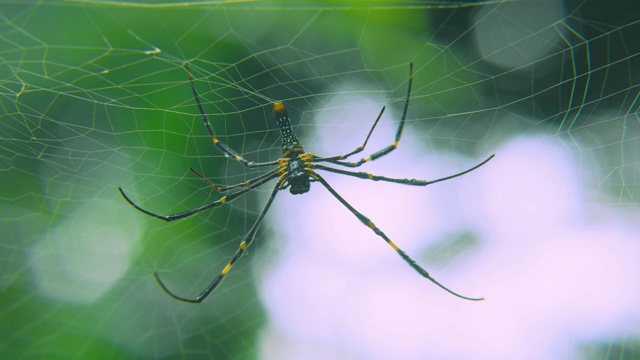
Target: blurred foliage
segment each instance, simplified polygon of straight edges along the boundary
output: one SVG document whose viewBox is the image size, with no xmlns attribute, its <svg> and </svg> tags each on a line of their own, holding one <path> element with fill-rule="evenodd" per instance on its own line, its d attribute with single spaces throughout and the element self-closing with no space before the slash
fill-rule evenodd
<svg viewBox="0 0 640 360">
<path fill-rule="evenodd" d="M 424 31 L 427 18 L 423 12 L 401 9 L 382 11 L 362 2 L 326 4 L 211 2 L 203 6 L 149 3 L 52 1 L 48 2 L 2 2 L 0 27 L 1 135 L 3 233 L 1 319 L 4 337 L 0 342 L 3 357 L 71 358 L 111 358 L 180 356 L 215 358 L 254 358 L 256 337 L 265 318 L 248 275 L 250 258 L 237 268 L 214 297 L 200 306 L 189 306 L 170 299 L 155 284 L 150 273 L 159 269 L 176 292 L 194 294 L 208 282 L 237 247 L 237 242 L 257 214 L 251 198 L 192 220 L 169 225 L 138 215 L 120 197 L 115 187 L 121 186 L 143 206 L 166 214 L 194 207 L 216 198 L 200 180 L 188 175 L 192 166 L 219 183 L 238 182 L 253 174 L 229 169 L 226 161 L 212 149 L 198 116 L 182 65 L 189 61 L 208 113 L 224 141 L 258 159 L 278 153 L 277 136 L 270 121 L 267 99 L 286 99 L 299 110 L 322 99 L 317 94 L 329 93 L 356 72 L 401 65 L 396 85 L 406 76 L 406 63 L 421 50 L 414 45 L 414 34 Z M 78 296 L 84 280 L 64 280 L 66 270 L 87 271 L 86 277 L 101 276 L 101 254 L 78 250 L 91 241 L 108 241 L 110 235 L 131 245 L 126 271 L 116 283 L 95 288 L 108 290 L 91 303 Z M 93 263 L 94 268 L 73 268 L 78 260 Z M 389 90 L 386 80 L 375 73 L 384 89 Z M 100 204 L 87 213 L 86 204 Z M 46 295 L 45 287 L 59 295 Z"/>
<path fill-rule="evenodd" d="M 170 299 L 156 285 L 151 274 L 156 269 L 178 294 L 196 294 L 218 273 L 256 217 L 259 199 L 252 196 L 191 220 L 168 225 L 135 212 L 118 194 L 118 185 L 145 208 L 167 214 L 195 207 L 217 198 L 204 183 L 188 173 L 191 166 L 218 184 L 238 183 L 256 174 L 230 163 L 214 150 L 199 118 L 182 64 L 189 62 L 206 109 L 221 140 L 257 161 L 272 159 L 279 154 L 278 132 L 271 120 L 270 102 L 283 99 L 298 118 L 296 128 L 302 134 L 314 131 L 313 112 L 348 87 L 402 101 L 408 62 L 415 63 L 414 97 L 424 99 L 411 105 L 420 120 L 437 119 L 412 124 L 437 142 L 450 144 L 467 125 L 478 138 L 484 138 L 485 123 L 471 122 L 472 110 L 493 109 L 522 115 L 543 94 L 533 93 L 524 75 L 501 73 L 476 61 L 463 39 L 472 9 L 463 2 L 440 2 L 437 10 L 429 9 L 430 3 L 382 1 L 287 1 L 131 2 L 105 1 L 4 1 L 0 2 L 0 167 L 0 220 L 1 328 L 0 353 L 2 358 L 256 358 L 259 333 L 266 320 L 251 274 L 257 271 L 250 261 L 260 249 L 260 241 L 214 295 L 200 306 L 190 306 Z M 567 67 L 548 69 L 546 61 L 530 72 L 551 73 L 540 82 L 554 100 L 572 93 L 563 87 Z M 447 248 L 436 245 L 432 251 L 454 258 L 476 243 L 468 234 L 454 234 Z M 128 244 L 123 257 L 127 262 L 116 282 L 106 282 L 102 266 L 117 257 L 118 244 Z M 587 354 L 622 359 L 625 345 L 597 346 Z M 84 285 L 96 283 L 96 301 L 75 297 Z M 636 80 L 629 74 L 618 75 L 625 90 Z M 456 150 L 469 151 L 476 141 L 455 143 Z M 86 242 L 107 245 L 92 253 L 85 248 Z M 617 46 L 608 55 L 626 51 L 637 55 L 636 49 Z M 77 270 L 70 279 L 55 281 L 67 271 Z M 547 110 L 561 120 L 564 113 L 556 108 Z M 585 33 L 602 25 L 596 21 L 585 28 Z M 610 42 L 596 42 L 597 50 L 609 47 Z M 562 108 L 563 101 L 544 101 Z M 593 92 L 605 100 L 607 92 Z M 356 88 L 366 81 L 366 90 Z M 445 125 L 438 119 L 449 116 Z"/>
</svg>

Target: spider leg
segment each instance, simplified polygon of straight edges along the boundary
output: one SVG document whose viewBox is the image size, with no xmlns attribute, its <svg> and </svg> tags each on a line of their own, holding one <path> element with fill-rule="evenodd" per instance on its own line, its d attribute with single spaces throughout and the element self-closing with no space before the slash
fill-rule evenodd
<svg viewBox="0 0 640 360">
<path fill-rule="evenodd" d="M 283 183 L 282 179 L 275 186 L 268 200 L 253 226 L 240 244 L 238 249 L 229 262 L 215 279 L 194 299 L 185 298 L 172 293 L 161 280 L 157 272 L 153 272 L 158 283 L 166 293 L 175 299 L 190 303 L 201 303 L 221 282 L 235 263 L 244 253 L 255 237 L 256 233 L 273 201 L 278 190 L 280 190 Z"/>
<path fill-rule="evenodd" d="M 257 177 L 244 182 L 228 186 L 223 187 L 219 187 L 213 183 L 203 175 L 198 172 L 195 169 L 191 168 L 189 170 L 208 184 L 212 188 L 219 193 L 223 193 L 228 191 L 232 189 L 248 187 L 257 181 L 260 181 L 272 175 L 271 172 L 266 173 Z"/>
<path fill-rule="evenodd" d="M 482 162 L 473 167 L 459 173 L 434 180 L 403 179 L 384 177 L 386 176 L 379 176 L 364 172 L 355 172 L 339 169 L 329 167 L 319 164 L 314 164 L 314 168 L 344 175 L 375 181 L 382 181 L 402 184 L 404 185 L 421 186 L 425 186 L 440 182 L 461 176 L 477 169 L 485 164 L 495 156 L 495 154 L 490 156 Z"/>
<path fill-rule="evenodd" d="M 367 162 L 373 161 L 390 153 L 398 147 L 402 135 L 409 104 L 413 78 L 413 64 L 410 62 L 410 71 L 408 87 L 406 98 L 403 111 L 395 137 L 394 143 L 372 154 L 368 158 L 363 158 L 356 162 L 347 162 L 341 161 L 340 156 L 337 157 L 319 158 L 314 159 L 314 161 L 324 161 L 343 166 L 355 168 L 360 166 Z M 358 148 L 351 153 L 347 153 L 348 156 L 358 153 L 363 150 L 368 140 L 368 136 L 367 139 L 362 147 L 362 149 Z M 369 135 L 370 135 L 374 128 L 372 128 Z M 379 118 L 382 114 L 382 111 L 379 116 Z M 377 123 L 377 119 L 374 127 Z"/>
<path fill-rule="evenodd" d="M 186 218 L 206 210 L 209 209 L 218 207 L 239 197 L 267 182 L 270 180 L 280 176 L 279 169 L 275 169 L 267 174 L 270 176 L 263 176 L 257 177 L 262 179 L 247 187 L 239 191 L 223 197 L 218 200 L 194 209 L 166 216 L 156 214 L 142 208 L 133 202 L 120 187 L 118 189 L 126 201 L 137 210 L 145 214 L 159 219 L 164 221 L 169 222 Z"/>
<path fill-rule="evenodd" d="M 346 154 L 337 156 L 327 157 L 319 157 L 314 155 L 313 161 L 317 162 L 321 161 L 330 162 L 334 162 L 338 160 L 343 160 L 364 150 L 368 141 L 379 121 L 381 117 L 384 112 L 386 107 L 383 107 L 380 112 L 369 132 L 363 144 L 352 151 Z"/>
<path fill-rule="evenodd" d="M 190 85 L 203 122 L 211 137 L 214 145 L 222 152 L 225 157 L 230 157 L 246 166 L 250 168 L 255 167 L 277 165 L 279 161 L 263 162 L 258 162 L 258 163 L 244 159 L 240 154 L 219 140 L 218 140 L 206 115 L 193 81 L 193 77 L 190 71 L 189 63 L 185 63 L 184 66 L 187 72 Z"/>
<path fill-rule="evenodd" d="M 460 298 L 473 301 L 477 301 L 484 300 L 484 298 L 472 298 L 461 295 L 449 289 L 437 281 L 423 268 L 419 265 L 394 243 L 368 218 L 353 207 L 332 188 L 326 181 L 326 180 L 316 173 L 314 172 L 309 173 L 314 179 L 318 181 L 339 201 L 353 214 L 366 226 L 370 228 L 377 235 L 385 240 L 402 258 L 406 262 L 421 275 L 451 294 Z"/>
</svg>

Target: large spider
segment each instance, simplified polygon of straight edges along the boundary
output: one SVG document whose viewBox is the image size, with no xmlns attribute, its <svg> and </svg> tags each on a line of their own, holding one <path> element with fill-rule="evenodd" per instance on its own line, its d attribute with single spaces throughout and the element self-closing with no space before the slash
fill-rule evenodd
<svg viewBox="0 0 640 360">
<path fill-rule="evenodd" d="M 125 200 L 136 209 L 145 214 L 169 222 L 186 218 L 206 210 L 221 206 L 247 193 L 273 179 L 278 179 L 264 207 L 248 233 L 240 243 L 239 248 L 218 276 L 194 299 L 178 296 L 171 292 L 161 280 L 157 272 L 153 272 L 156 280 L 166 293 L 175 299 L 191 303 L 201 303 L 220 283 L 254 239 L 255 235 L 278 191 L 288 188 L 291 194 L 302 194 L 308 192 L 312 182 L 319 182 L 342 204 L 366 226 L 372 230 L 397 252 L 399 256 L 421 275 L 453 295 L 468 300 L 478 301 L 483 299 L 463 296 L 449 289 L 437 281 L 393 242 L 368 218 L 358 211 L 336 192 L 316 170 L 322 170 L 368 180 L 383 181 L 415 186 L 425 186 L 457 177 L 473 171 L 488 162 L 494 155 L 475 166 L 457 174 L 430 181 L 424 180 L 391 178 L 363 172 L 356 172 L 328 167 L 320 163 L 325 163 L 354 168 L 387 155 L 397 148 L 402 134 L 410 98 L 414 67 L 410 64 L 408 88 L 402 116 L 395 137 L 394 143 L 356 162 L 345 162 L 344 160 L 363 151 L 372 133 L 385 110 L 383 107 L 370 130 L 363 144 L 352 151 L 343 155 L 321 157 L 304 151 L 292 129 L 287 109 L 281 101 L 274 104 L 274 116 L 281 132 L 283 157 L 277 160 L 268 162 L 255 162 L 247 160 L 217 138 L 205 113 L 187 63 L 185 67 L 191 88 L 203 122 L 212 139 L 213 143 L 226 157 L 230 157 L 249 168 L 272 166 L 278 167 L 264 174 L 245 182 L 225 187 L 217 187 L 193 169 L 189 169 L 220 193 L 229 193 L 218 200 L 194 209 L 166 216 L 155 214 L 136 205 L 124 192 L 122 188 L 118 188 Z M 234 192 L 228 192 L 234 189 L 241 189 Z"/>
</svg>

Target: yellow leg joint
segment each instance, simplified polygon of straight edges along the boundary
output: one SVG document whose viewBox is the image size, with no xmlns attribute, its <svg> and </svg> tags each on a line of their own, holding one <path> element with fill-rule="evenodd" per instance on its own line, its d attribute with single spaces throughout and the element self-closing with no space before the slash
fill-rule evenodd
<svg viewBox="0 0 640 360">
<path fill-rule="evenodd" d="M 223 269 L 221 274 L 223 275 L 223 276 L 227 274 L 233 265 L 230 262 L 229 265 L 228 263 L 224 269 Z"/>
<path fill-rule="evenodd" d="M 388 244 L 396 251 L 400 251 L 400 250 L 396 244 L 391 241 L 388 241 Z"/>
</svg>

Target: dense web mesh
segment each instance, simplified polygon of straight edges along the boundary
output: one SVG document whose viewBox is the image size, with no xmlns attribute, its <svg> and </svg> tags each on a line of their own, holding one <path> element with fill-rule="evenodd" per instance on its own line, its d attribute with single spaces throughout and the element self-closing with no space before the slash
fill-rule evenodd
<svg viewBox="0 0 640 360">
<path fill-rule="evenodd" d="M 640 187 L 640 10 L 635 2 L 549 1 L 466 2 L 454 1 L 248 2 L 236 1 L 172 3 L 91 1 L 0 2 L 0 316 L 2 357 L 81 358 L 399 358 L 550 358 L 629 359 L 638 357 L 640 287 L 637 282 Z M 413 90 L 402 142 L 390 155 L 363 166 L 363 171 L 400 178 L 434 179 L 456 173 L 495 153 L 497 157 L 476 172 L 431 187 L 417 188 L 326 174 L 331 185 L 444 284 L 466 295 L 487 297 L 481 304 L 454 298 L 422 278 L 317 183 L 307 195 L 279 193 L 254 243 L 213 295 L 201 305 L 183 304 L 165 295 L 151 276 L 157 270 L 174 293 L 194 297 L 221 271 L 261 211 L 274 182 L 221 207 L 169 225 L 134 210 L 117 192 L 119 185 L 141 207 L 164 216 L 200 206 L 221 197 L 188 169 L 193 168 L 218 186 L 244 182 L 270 169 L 247 169 L 215 149 L 199 116 L 184 66 L 187 62 L 217 137 L 251 161 L 271 161 L 281 156 L 280 133 L 273 118 L 273 102 L 283 101 L 305 150 L 325 156 L 347 153 L 362 143 L 382 106 L 388 107 L 365 151 L 365 156 L 392 143 L 406 94 L 410 62 L 414 68 Z"/>
</svg>

